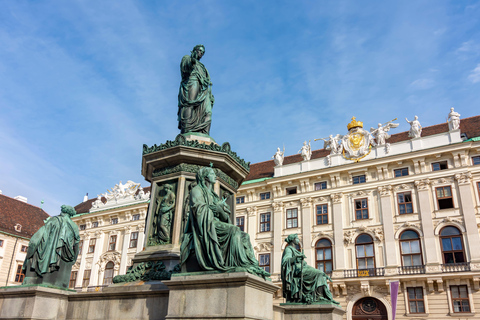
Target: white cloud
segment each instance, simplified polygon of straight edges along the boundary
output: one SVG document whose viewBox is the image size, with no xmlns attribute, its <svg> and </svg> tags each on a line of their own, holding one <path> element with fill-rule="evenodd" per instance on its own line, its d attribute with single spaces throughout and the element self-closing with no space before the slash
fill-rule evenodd
<svg viewBox="0 0 480 320">
<path fill-rule="evenodd" d="M 420 90 L 424 90 L 429 89 L 433 87 L 435 83 L 434 80 L 430 79 L 422 78 L 414 81 L 410 84 L 410 87 L 414 89 Z"/>
<path fill-rule="evenodd" d="M 473 83 L 475 83 L 480 82 L 480 63 L 475 67 L 477 68 L 473 69 L 468 77 L 469 80 Z"/>
</svg>

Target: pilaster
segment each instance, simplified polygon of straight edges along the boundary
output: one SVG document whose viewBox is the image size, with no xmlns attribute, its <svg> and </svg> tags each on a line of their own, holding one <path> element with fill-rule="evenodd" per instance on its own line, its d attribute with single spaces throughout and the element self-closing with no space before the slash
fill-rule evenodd
<svg viewBox="0 0 480 320">
<path fill-rule="evenodd" d="M 119 274 L 125 274 L 126 272 L 126 267 L 128 255 L 127 255 L 130 239 L 131 232 L 131 228 L 130 226 L 126 226 L 125 228 L 124 226 L 124 234 L 122 246 L 122 254 L 121 258 Z"/>
<path fill-rule="evenodd" d="M 85 233 L 83 239 L 83 244 L 81 257 L 79 271 L 78 269 L 77 277 L 75 285 L 75 287 L 81 287 L 83 279 L 86 262 L 86 255 L 87 253 L 90 236 L 88 233 Z"/>
<path fill-rule="evenodd" d="M 334 270 L 343 270 L 346 268 L 345 259 L 345 250 L 343 242 L 343 210 L 342 206 L 343 198 L 343 194 L 341 193 L 330 194 L 330 196 L 332 203 L 332 216 L 334 233 L 334 256 L 333 258 L 335 262 Z"/>
<path fill-rule="evenodd" d="M 94 286 L 98 285 L 99 272 L 100 266 L 97 262 L 99 261 L 99 258 L 102 253 L 103 249 L 104 236 L 104 232 L 100 230 L 95 232 L 96 241 L 95 246 L 95 250 L 93 259 L 92 264 L 92 269 L 90 282 L 89 286 Z"/>
<path fill-rule="evenodd" d="M 274 202 L 273 206 L 274 210 L 273 211 L 273 232 L 274 238 L 273 257 L 271 257 L 271 262 L 273 265 L 272 269 L 274 274 L 275 273 L 279 274 L 281 271 L 282 242 L 283 221 L 282 223 L 284 212 L 284 207 L 283 202 Z"/>
<path fill-rule="evenodd" d="M 396 245 L 394 235 L 393 219 L 392 204 L 392 193 L 391 195 L 392 188 L 391 184 L 386 186 L 378 187 L 378 192 L 380 196 L 381 212 L 384 231 L 385 250 L 386 260 L 386 267 L 394 267 L 398 266 Z"/>
<path fill-rule="evenodd" d="M 311 245 L 312 239 L 311 231 L 312 227 L 312 213 L 313 207 L 312 198 L 309 197 L 307 198 L 300 199 L 302 210 L 302 237 L 304 253 L 306 257 L 306 262 L 307 260 L 310 266 L 312 263 L 312 249 Z"/>
</svg>

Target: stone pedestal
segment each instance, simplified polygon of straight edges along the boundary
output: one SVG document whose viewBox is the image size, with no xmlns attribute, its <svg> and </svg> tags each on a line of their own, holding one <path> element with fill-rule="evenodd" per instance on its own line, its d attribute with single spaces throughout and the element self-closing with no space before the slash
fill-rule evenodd
<svg viewBox="0 0 480 320">
<path fill-rule="evenodd" d="M 284 320 L 342 320 L 345 312 L 342 308 L 334 304 L 313 304 L 309 305 L 293 304 L 281 304 L 281 306 L 284 310 Z"/>
<path fill-rule="evenodd" d="M 235 273 L 202 273 L 186 275 L 174 275 L 170 281 L 164 281 L 170 290 L 167 319 L 253 319 L 273 319 L 273 295 L 279 288 L 268 281 L 245 272 Z"/>
<path fill-rule="evenodd" d="M 38 286 L 16 286 L 7 288 L 0 289 L 0 319 L 27 319 L 31 320 L 42 319 L 42 320 L 49 319 L 64 320 L 66 319 L 68 304 L 68 297 L 76 292 Z"/>
</svg>

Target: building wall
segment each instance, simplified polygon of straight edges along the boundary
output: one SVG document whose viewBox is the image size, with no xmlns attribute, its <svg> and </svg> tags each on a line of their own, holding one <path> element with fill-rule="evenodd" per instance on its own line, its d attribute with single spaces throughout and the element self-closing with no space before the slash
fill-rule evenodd
<svg viewBox="0 0 480 320">
<path fill-rule="evenodd" d="M 0 231 L 0 240 L 3 240 L 3 246 L 0 247 L 0 286 L 5 286 L 18 285 L 22 282 L 16 282 L 15 278 L 18 266 L 22 266 L 24 262 L 26 253 L 21 251 L 22 246 L 27 246 L 28 248 L 29 239 L 8 234 Z"/>
</svg>

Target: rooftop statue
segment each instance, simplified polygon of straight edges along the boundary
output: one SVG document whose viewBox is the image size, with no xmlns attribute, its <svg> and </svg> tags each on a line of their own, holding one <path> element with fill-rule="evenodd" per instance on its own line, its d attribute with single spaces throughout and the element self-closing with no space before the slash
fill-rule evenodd
<svg viewBox="0 0 480 320">
<path fill-rule="evenodd" d="M 26 274 L 22 285 L 48 285 L 63 288 L 68 288 L 72 265 L 76 262 L 78 254 L 80 237 L 78 227 L 70 218 L 77 213 L 71 206 L 62 205 L 60 215 L 48 218 L 43 226 L 34 234 L 30 240 L 24 264 L 22 270 Z"/>
<path fill-rule="evenodd" d="M 397 123 L 393 123 L 393 121 L 397 120 L 396 118 L 384 124 L 379 123 L 377 128 L 376 129 L 372 127 L 371 127 L 370 131 L 373 137 L 375 138 L 377 145 L 384 145 L 386 144 L 386 140 L 390 138 L 390 136 L 387 132 L 392 128 L 396 128 L 400 125 Z"/>
<path fill-rule="evenodd" d="M 304 161 L 309 161 L 311 158 L 312 154 L 310 140 L 309 141 L 308 146 L 306 141 L 304 141 L 304 143 L 300 150 L 299 149 L 299 153 L 301 153 L 301 155 Z"/>
<path fill-rule="evenodd" d="M 275 166 L 281 166 L 283 165 L 284 157 L 285 148 L 284 147 L 283 152 L 279 149 L 281 148 L 277 148 L 277 149 L 276 153 L 271 157 L 275 160 L 274 161 Z"/>
<path fill-rule="evenodd" d="M 450 112 L 448 115 L 448 120 L 447 118 L 449 129 L 450 131 L 459 129 L 460 127 L 460 114 L 457 112 L 455 112 L 453 106 L 450 110 Z"/>
<path fill-rule="evenodd" d="M 410 121 L 406 118 L 405 118 L 408 123 L 410 124 L 409 137 L 413 138 L 417 138 L 421 137 L 422 127 L 419 121 L 418 120 L 418 116 L 415 115 L 414 120 Z"/>
<path fill-rule="evenodd" d="M 270 274 L 260 268 L 255 256 L 248 234 L 241 231 L 239 227 L 232 224 L 230 218 L 230 209 L 224 199 L 221 200 L 213 190 L 216 179 L 215 171 L 210 167 L 202 167 L 196 175 L 197 185 L 193 187 L 189 195 L 189 206 L 190 210 L 181 247 L 181 263 L 183 272 L 202 271 L 218 271 L 223 272 L 244 271 L 267 278 Z"/>
<path fill-rule="evenodd" d="M 301 303 L 305 304 L 318 303 L 330 303 L 339 304 L 333 298 L 332 294 L 329 289 L 327 280 L 332 281 L 330 277 L 323 272 L 308 265 L 305 261 L 305 255 L 294 247 L 300 243 L 297 234 L 290 234 L 285 240 L 288 244 L 283 253 L 282 258 L 282 265 L 281 274 L 283 293 L 287 303 Z"/>
<path fill-rule="evenodd" d="M 180 66 L 182 80 L 180 84 L 178 99 L 178 126 L 182 134 L 189 133 L 199 133 L 209 135 L 211 123 L 212 109 L 214 102 L 214 97 L 211 91 L 212 84 L 207 68 L 199 61 L 205 53 L 205 47 L 202 45 L 198 45 L 193 48 L 190 55 L 185 55 L 182 59 Z"/>
<path fill-rule="evenodd" d="M 313 141 L 322 140 L 324 141 L 324 149 L 329 150 L 331 155 L 336 154 L 340 154 L 342 150 L 341 142 L 343 137 L 342 135 L 338 134 L 334 137 L 335 136 L 331 135 L 327 138 L 324 138 L 316 139 Z"/>
</svg>

